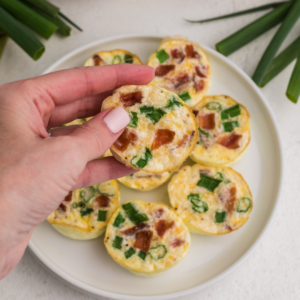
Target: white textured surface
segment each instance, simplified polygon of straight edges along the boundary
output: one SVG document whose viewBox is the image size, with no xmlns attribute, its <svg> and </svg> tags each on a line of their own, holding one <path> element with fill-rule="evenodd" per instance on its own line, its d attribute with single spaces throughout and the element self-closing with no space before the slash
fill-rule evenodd
<svg viewBox="0 0 300 300">
<path fill-rule="evenodd" d="M 83 33 L 73 30 L 72 36 L 63 41 L 57 36 L 46 42 L 46 53 L 38 62 L 34 62 L 10 40 L 0 63 L 0 83 L 3 83 L 38 75 L 59 58 L 74 49 L 87 43 L 106 37 L 129 33 L 165 34 L 169 35 L 180 34 L 211 47 L 218 41 L 254 19 L 261 13 L 201 25 L 184 23 L 182 17 L 194 19 L 217 15 L 262 4 L 261 0 L 209 0 L 151 0 L 109 0 L 97 1 L 93 0 L 61 1 L 54 1 L 72 19 L 84 29 Z M 180 298 L 184 300 L 231 299 L 273 299 L 287 299 L 292 300 L 300 298 L 300 239 L 299 234 L 300 220 L 299 216 L 300 206 L 299 196 L 300 192 L 299 178 L 300 172 L 300 139 L 299 135 L 300 117 L 300 106 L 292 104 L 285 97 L 285 91 L 292 68 L 292 65 L 262 90 L 274 112 L 280 126 L 284 147 L 286 162 L 286 174 L 282 199 L 272 226 L 262 242 L 244 264 L 220 282 L 196 294 Z M 76 299 L 94 299 L 62 283 L 44 269 L 27 251 L 20 263 L 10 275 L 0 282 L 0 299 Z M 248 74 L 252 75 L 259 58 L 275 30 L 271 31 L 229 57 Z M 300 34 L 300 21 L 286 40 L 284 47 Z"/>
</svg>

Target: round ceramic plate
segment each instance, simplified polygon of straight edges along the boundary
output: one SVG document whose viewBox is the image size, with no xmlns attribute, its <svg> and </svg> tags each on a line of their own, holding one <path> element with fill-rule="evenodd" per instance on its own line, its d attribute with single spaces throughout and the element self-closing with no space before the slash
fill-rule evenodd
<svg viewBox="0 0 300 300">
<path fill-rule="evenodd" d="M 45 221 L 34 230 L 29 246 L 33 253 L 54 273 L 74 286 L 92 294 L 117 299 L 156 299 L 169 299 L 179 297 L 199 290 L 217 281 L 229 273 L 248 257 L 258 243 L 262 238 L 272 219 L 277 205 L 282 184 L 283 164 L 282 149 L 277 126 L 269 106 L 261 93 L 248 76 L 234 65 L 227 59 L 210 48 L 204 47 L 208 54 L 211 63 L 212 73 L 212 85 L 209 94 L 225 94 L 229 95 L 247 107 L 251 115 L 252 134 L 250 144 L 244 157 L 232 167 L 242 174 L 249 185 L 253 195 L 254 207 L 249 220 L 242 228 L 228 235 L 216 236 L 192 235 L 191 240 L 192 247 L 190 252 L 182 262 L 170 270 L 156 277 L 150 278 L 137 277 L 115 263 L 108 254 L 104 246 L 103 237 L 88 241 L 77 241 L 64 237 L 56 231 Z M 135 53 L 145 62 L 153 51 L 158 47 L 162 37 L 130 35 L 101 40 L 80 48 L 67 55 L 48 68 L 46 72 L 50 72 L 83 65 L 87 58 L 94 53 L 103 50 L 122 48 Z M 129 200 L 138 199 L 153 202 L 162 202 L 168 204 L 167 183 L 153 191 L 141 193 L 128 188 L 120 184 L 122 203 Z M 185 163 L 192 164 L 191 160 Z"/>
</svg>

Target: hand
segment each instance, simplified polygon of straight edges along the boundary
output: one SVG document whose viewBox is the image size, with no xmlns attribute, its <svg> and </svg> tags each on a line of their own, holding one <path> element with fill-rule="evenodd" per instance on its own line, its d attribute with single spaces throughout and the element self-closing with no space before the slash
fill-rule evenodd
<svg viewBox="0 0 300 300">
<path fill-rule="evenodd" d="M 30 79 L 11 83 L 0 86 L 0 192 L 0 279 L 7 275 L 16 265 L 22 257 L 34 227 L 43 221 L 62 201 L 69 191 L 127 175 L 136 172 L 110 157 L 98 160 L 116 140 L 129 122 L 129 117 L 125 110 L 119 107 L 113 110 L 100 112 L 102 101 L 111 94 L 113 89 L 126 84 L 134 84 L 138 85 L 150 83 L 154 75 L 153 68 L 139 65 L 120 64 L 110 66 L 77 68 L 53 73 Z M 49 136 L 46 130 L 66 123 L 78 118 L 86 118 L 92 116 L 96 116 L 82 125 L 51 129 L 52 137 Z"/>
</svg>

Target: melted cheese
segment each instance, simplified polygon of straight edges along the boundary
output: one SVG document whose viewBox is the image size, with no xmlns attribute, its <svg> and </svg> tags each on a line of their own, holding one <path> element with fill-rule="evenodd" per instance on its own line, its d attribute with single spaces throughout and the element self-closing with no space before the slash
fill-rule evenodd
<svg viewBox="0 0 300 300">
<path fill-rule="evenodd" d="M 155 69 L 161 65 L 174 65 L 175 69 L 163 76 L 155 76 L 151 83 L 156 86 L 161 87 L 179 94 L 186 92 L 188 92 L 191 98 L 190 100 L 186 100 L 185 103 L 190 107 L 194 107 L 207 93 L 210 87 L 211 79 L 210 63 L 205 52 L 197 43 L 191 42 L 184 38 L 165 38 L 161 43 L 157 51 L 152 54 L 146 64 L 155 68 Z M 186 74 L 190 77 L 190 82 L 176 88 L 172 82 L 175 77 L 181 74 Z M 199 58 L 187 58 L 185 50 L 186 45 L 192 45 L 195 51 L 199 54 Z M 171 50 L 176 49 L 183 52 L 184 58 L 181 62 L 172 58 Z M 161 64 L 157 57 L 157 52 L 161 51 L 163 48 L 169 56 L 169 58 Z M 194 80 L 201 81 L 203 86 L 201 90 L 197 91 L 194 84 Z M 195 68 L 199 67 L 205 77 L 200 77 L 196 75 Z"/>
<path fill-rule="evenodd" d="M 47 221 L 52 224 L 54 228 L 64 235 L 74 239 L 84 240 L 98 237 L 104 232 L 107 224 L 112 214 L 119 205 L 120 197 L 118 184 L 116 180 L 112 180 L 96 185 L 94 185 L 95 193 L 94 197 L 84 204 L 86 208 L 90 208 L 94 210 L 92 213 L 82 217 L 81 212 L 83 208 L 79 208 L 80 204 L 85 202 L 81 197 L 81 191 L 84 189 L 79 189 L 72 192 L 72 197 L 71 201 L 63 201 L 62 203 L 66 208 L 66 212 L 59 208 L 54 211 L 48 216 Z M 95 200 L 100 194 L 105 194 L 109 195 L 109 203 L 107 207 L 96 207 Z M 107 211 L 106 216 L 106 221 L 98 221 L 98 210 Z M 74 208 L 74 203 L 76 203 L 78 207 Z"/>
<path fill-rule="evenodd" d="M 153 231 L 150 247 L 150 252 L 156 247 L 160 245 L 164 246 L 167 251 L 163 258 L 159 259 L 154 259 L 148 252 L 144 260 L 138 256 L 139 249 L 135 249 L 135 254 L 128 258 L 125 257 L 124 252 L 131 248 L 134 248 L 135 240 L 136 239 L 135 235 L 126 235 L 121 232 L 136 225 L 130 221 L 125 212 L 121 206 L 116 210 L 108 224 L 104 241 L 108 252 L 116 262 L 130 271 L 137 275 L 144 276 L 151 276 L 156 275 L 172 267 L 178 263 L 188 254 L 190 247 L 190 235 L 187 228 L 173 210 L 164 204 L 160 203 L 149 203 L 138 200 L 129 201 L 139 213 L 146 214 L 149 220 L 145 223 L 148 225 L 147 230 Z M 156 231 L 155 223 L 160 220 L 164 220 L 169 224 L 173 221 L 173 226 L 167 230 L 161 238 Z M 113 226 L 115 220 L 120 212 L 125 219 L 125 222 L 118 227 Z M 116 236 L 123 238 L 120 250 L 113 247 L 113 242 Z M 174 244 L 177 240 L 182 241 L 180 245 L 176 247 Z M 160 210 L 164 212 L 160 215 L 156 213 Z"/>
<path fill-rule="evenodd" d="M 246 108 L 228 96 L 222 95 L 216 96 L 206 96 L 197 106 L 193 108 L 194 113 L 198 112 L 196 118 L 198 127 L 200 127 L 199 120 L 199 116 L 202 114 L 210 114 L 214 112 L 215 128 L 211 130 L 203 130 L 210 136 L 208 137 L 198 132 L 198 141 L 190 157 L 195 162 L 207 165 L 216 166 L 228 166 L 237 161 L 237 160 L 246 149 L 250 141 L 250 116 Z M 229 149 L 218 143 L 218 140 L 230 134 L 242 135 L 238 142 L 239 146 L 237 149 Z M 221 120 L 221 111 L 237 104 L 240 106 L 241 111 L 241 115 L 225 120 Z M 230 121 L 234 121 L 238 122 L 238 127 L 236 127 L 230 132 L 224 132 L 222 122 L 228 122 Z M 214 110 L 210 110 L 206 107 L 211 103 L 216 103 L 214 102 L 221 104 L 221 109 Z"/>
<path fill-rule="evenodd" d="M 171 205 L 175 210 L 177 214 L 181 217 L 191 232 L 204 234 L 215 235 L 225 234 L 238 229 L 247 221 L 252 210 L 253 204 L 251 192 L 247 184 L 241 175 L 229 167 L 210 167 L 197 164 L 191 166 L 184 166 L 172 179 L 168 186 L 168 191 Z M 205 188 L 197 185 L 200 179 L 200 172 L 206 175 L 220 180 L 222 174 L 223 179 L 216 189 L 212 192 Z M 196 212 L 193 208 L 193 204 L 188 197 L 195 194 L 208 205 L 208 210 L 202 213 Z M 249 209 L 245 212 L 238 212 L 240 200 L 247 197 L 251 202 Z M 235 189 L 235 199 L 232 205 L 232 210 L 228 213 L 228 202 L 225 200 L 228 199 L 231 188 Z M 216 212 L 226 212 L 225 219 L 222 223 L 215 222 Z"/>
</svg>

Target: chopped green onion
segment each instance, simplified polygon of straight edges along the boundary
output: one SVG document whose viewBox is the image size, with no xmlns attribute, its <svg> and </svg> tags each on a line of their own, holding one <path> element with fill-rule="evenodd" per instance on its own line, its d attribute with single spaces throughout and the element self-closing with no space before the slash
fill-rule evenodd
<svg viewBox="0 0 300 300">
<path fill-rule="evenodd" d="M 136 167 L 141 169 L 145 167 L 152 158 L 153 156 L 149 148 L 146 148 L 144 156 L 144 158 L 140 158 L 139 156 L 135 156 L 131 161 L 132 165 Z"/>
<path fill-rule="evenodd" d="M 205 136 L 210 137 L 210 134 L 204 131 L 199 127 L 198 129 L 200 134 L 204 134 Z"/>
<path fill-rule="evenodd" d="M 85 204 L 83 202 L 79 202 L 78 205 L 78 207 L 83 208 L 85 208 Z"/>
<path fill-rule="evenodd" d="M 66 16 L 62 13 L 60 12 L 58 13 L 61 18 L 62 18 L 70 24 L 77 29 L 82 32 L 83 30 L 77 25 Z"/>
<path fill-rule="evenodd" d="M 150 113 L 154 112 L 154 107 L 152 106 L 141 106 L 140 108 L 140 112 L 143 113 Z"/>
<path fill-rule="evenodd" d="M 47 19 L 46 19 L 36 12 L 21 2 L 16 0 L 0 0 L 0 6 L 4 9 L 14 17 L 26 25 L 44 38 L 49 39 L 52 34 L 58 29 L 58 26 L 54 24 Z"/>
<path fill-rule="evenodd" d="M 126 221 L 125 220 L 125 219 L 120 212 L 119 212 L 113 224 L 113 226 L 117 228 Z"/>
<path fill-rule="evenodd" d="M 128 125 L 129 126 L 135 128 L 137 128 L 138 124 L 138 116 L 136 112 L 130 112 L 130 121 Z"/>
<path fill-rule="evenodd" d="M 223 173 L 217 172 L 215 176 L 216 179 L 220 178 L 218 179 L 223 180 L 224 180 L 224 178 L 222 174 Z"/>
<path fill-rule="evenodd" d="M 104 222 L 106 221 L 107 211 L 99 210 L 98 211 L 98 216 L 97 221 L 101 221 Z"/>
<path fill-rule="evenodd" d="M 138 213 L 138 212 L 132 204 L 130 201 L 129 203 L 122 205 L 122 207 L 125 212 L 129 218 L 133 217 L 134 215 Z"/>
<path fill-rule="evenodd" d="M 158 109 L 156 110 L 155 110 L 151 113 L 146 114 L 146 118 L 150 119 L 155 124 L 166 114 L 162 109 Z"/>
<path fill-rule="evenodd" d="M 254 82 L 258 85 L 260 85 L 266 73 L 272 62 L 272 61 L 279 49 L 284 40 L 298 19 L 300 15 L 300 0 L 296 0 L 294 1 L 289 1 L 294 3 L 293 4 L 287 15 L 268 46 L 260 60 L 252 78 Z"/>
<path fill-rule="evenodd" d="M 143 252 L 144 251 L 139 251 L 138 255 L 141 259 L 145 260 L 147 253 Z"/>
<path fill-rule="evenodd" d="M 152 259 L 157 260 L 162 259 L 167 253 L 167 249 L 165 245 L 157 245 L 159 246 L 150 248 L 149 253 L 152 258 Z"/>
<path fill-rule="evenodd" d="M 131 203 L 127 203 L 122 206 L 129 219 L 136 225 L 140 224 L 141 223 L 149 220 L 146 214 L 140 214 Z"/>
<path fill-rule="evenodd" d="M 240 200 L 237 208 L 237 212 L 247 212 L 251 206 L 251 200 L 249 198 L 245 197 Z"/>
<path fill-rule="evenodd" d="M 200 178 L 202 178 L 198 181 L 197 186 L 203 187 L 212 192 L 217 188 L 222 181 L 208 176 L 202 173 L 200 173 Z"/>
<path fill-rule="evenodd" d="M 190 200 L 193 206 L 193 210 L 199 213 L 203 213 L 207 211 L 209 209 L 208 204 L 204 201 L 200 200 L 200 198 L 199 194 L 191 194 L 189 195 L 188 196 L 188 200 Z"/>
<path fill-rule="evenodd" d="M 193 200 L 200 201 L 200 197 L 199 194 L 189 194 L 188 196 L 188 200 L 191 201 Z"/>
<path fill-rule="evenodd" d="M 127 176 L 133 177 L 134 175 L 135 174 L 131 174 Z"/>
<path fill-rule="evenodd" d="M 300 49 L 299 51 L 299 55 L 295 66 L 292 73 L 288 86 L 286 93 L 286 95 L 292 102 L 297 103 L 298 99 L 300 95 Z"/>
<path fill-rule="evenodd" d="M 218 223 L 223 223 L 225 221 L 226 213 L 225 211 L 221 212 L 216 212 L 215 215 L 215 222 Z"/>
<path fill-rule="evenodd" d="M 206 108 L 210 110 L 221 110 L 221 104 L 217 102 L 210 102 L 206 104 Z"/>
<path fill-rule="evenodd" d="M 8 36 L 4 35 L 1 35 L 0 38 L 0 58 L 1 60 L 2 55 L 8 39 Z"/>
<path fill-rule="evenodd" d="M 156 56 L 160 63 L 161 64 L 167 60 L 168 58 L 169 60 L 169 56 L 167 52 L 163 49 L 161 50 L 160 51 L 156 53 Z"/>
<path fill-rule="evenodd" d="M 60 9 L 56 6 L 46 0 L 22 0 L 22 1 L 30 4 L 41 11 L 52 17 L 56 17 L 59 12 Z"/>
<path fill-rule="evenodd" d="M 127 63 L 128 63 L 132 64 L 133 62 L 133 56 L 128 54 L 125 54 L 124 58 L 124 62 Z"/>
<path fill-rule="evenodd" d="M 177 101 L 175 97 L 174 96 L 171 100 L 170 98 L 168 105 L 166 106 L 167 110 L 168 108 L 173 109 L 174 106 L 176 106 L 180 107 L 184 105 L 178 101 Z"/>
<path fill-rule="evenodd" d="M 112 244 L 113 247 L 120 250 L 121 248 L 122 250 L 122 246 L 123 238 L 118 236 L 115 236 L 114 240 Z"/>
<path fill-rule="evenodd" d="M 122 63 L 122 59 L 120 55 L 116 55 L 113 59 L 112 64 L 115 64 Z"/>
<path fill-rule="evenodd" d="M 85 208 L 80 211 L 81 217 L 83 217 L 90 214 L 91 213 L 95 211 L 91 208 Z"/>
<path fill-rule="evenodd" d="M 129 258 L 137 252 L 131 247 L 131 248 L 124 252 L 124 254 L 127 260 Z"/>
<path fill-rule="evenodd" d="M 264 5 L 260 6 L 250 9 L 240 11 L 235 13 L 224 15 L 221 16 L 208 19 L 200 20 L 191 20 L 183 19 L 186 21 L 192 23 L 203 23 L 218 20 L 234 17 L 243 15 L 251 13 L 269 9 L 271 8 L 275 8 L 287 2 L 288 1 L 283 1 L 281 2 L 277 2 Z"/>
<path fill-rule="evenodd" d="M 13 40 L 31 57 L 35 60 L 37 60 L 41 57 L 45 50 L 45 46 L 26 28 L 9 14 L 0 6 L 0 28 Z"/>
<path fill-rule="evenodd" d="M 72 206 L 73 206 L 74 209 L 77 209 L 78 207 L 78 205 L 75 201 Z"/>
<path fill-rule="evenodd" d="M 288 2 L 279 6 L 269 13 L 265 15 L 244 27 L 235 33 L 216 44 L 216 48 L 218 52 L 222 53 L 223 55 L 227 56 L 234 52 L 258 37 L 283 21 L 294 1 L 286 1 Z"/>
<path fill-rule="evenodd" d="M 178 95 L 183 101 L 186 101 L 191 99 L 191 97 L 188 91 L 183 93 L 182 93 Z"/>
<path fill-rule="evenodd" d="M 137 214 L 130 218 L 130 219 L 135 225 L 137 225 L 143 222 L 149 221 L 149 219 L 146 214 Z"/>
<path fill-rule="evenodd" d="M 95 194 L 95 190 L 93 186 L 92 186 L 84 188 L 81 192 L 80 195 L 80 197 L 85 201 L 83 202 L 87 203 L 93 198 Z"/>
<path fill-rule="evenodd" d="M 234 105 L 228 108 L 221 111 L 221 119 L 224 120 L 235 117 L 241 114 L 241 110 L 239 105 L 237 104 L 235 105 Z"/>
<path fill-rule="evenodd" d="M 237 127 L 239 127 L 239 125 L 238 121 L 230 121 L 228 122 L 222 122 L 223 130 L 225 132 L 231 132 Z"/>
</svg>

